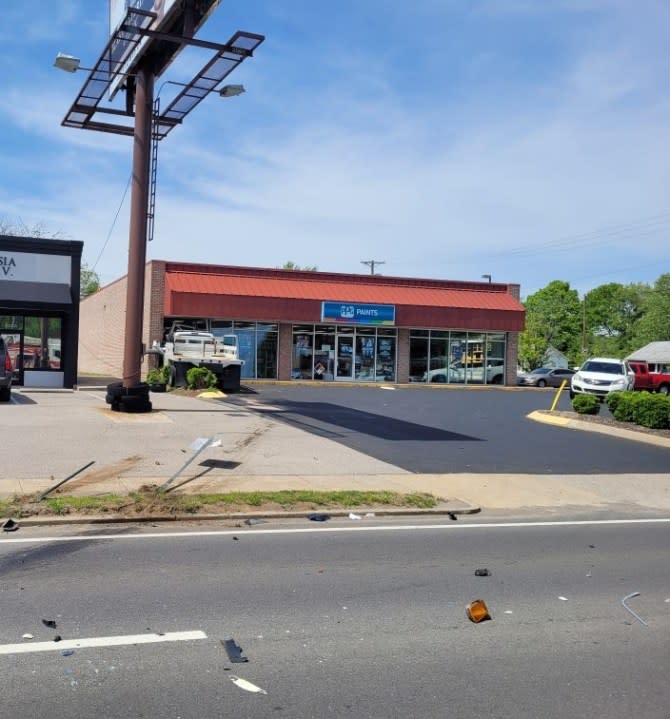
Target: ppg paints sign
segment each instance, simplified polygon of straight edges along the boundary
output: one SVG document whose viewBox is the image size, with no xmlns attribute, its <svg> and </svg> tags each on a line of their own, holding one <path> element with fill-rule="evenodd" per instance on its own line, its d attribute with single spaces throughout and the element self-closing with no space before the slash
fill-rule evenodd
<svg viewBox="0 0 670 719">
<path fill-rule="evenodd" d="M 322 302 L 322 321 L 344 324 L 361 325 L 393 326 L 395 322 L 395 305 L 362 304 L 356 303 Z"/>
<path fill-rule="evenodd" d="M 71 275 L 71 257 L 63 255 L 37 254 L 17 252 L 8 252 L 0 256 L 0 282 L 11 281 L 63 284 L 70 285 Z"/>
</svg>

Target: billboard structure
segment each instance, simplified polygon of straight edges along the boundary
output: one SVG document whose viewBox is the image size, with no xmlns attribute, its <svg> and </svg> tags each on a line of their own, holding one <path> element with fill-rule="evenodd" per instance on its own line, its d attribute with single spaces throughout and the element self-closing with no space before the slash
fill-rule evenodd
<svg viewBox="0 0 670 719">
<path fill-rule="evenodd" d="M 190 17 L 186 20 L 182 0 L 109 0 L 109 20 L 110 38 L 116 37 L 109 45 L 110 64 L 120 63 L 120 69 L 110 84 L 109 92 L 110 100 L 114 97 L 125 81 L 128 74 L 132 73 L 141 58 L 151 45 L 158 46 L 159 42 L 146 35 L 137 43 L 128 42 L 117 32 L 127 18 L 129 9 L 152 14 L 154 18 L 144 25 L 144 29 L 167 34 L 176 32 L 181 35 L 192 35 L 199 29 L 217 6 L 220 0 L 199 0 L 195 3 Z M 155 68 L 154 73 L 157 77 L 162 73 L 180 50 L 181 46 L 172 44 L 172 50 L 166 53 L 164 48 L 160 59 Z"/>
</svg>

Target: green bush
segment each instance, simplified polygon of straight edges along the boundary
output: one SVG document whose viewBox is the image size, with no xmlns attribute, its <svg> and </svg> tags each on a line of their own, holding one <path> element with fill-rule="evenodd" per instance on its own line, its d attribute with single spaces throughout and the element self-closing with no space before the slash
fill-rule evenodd
<svg viewBox="0 0 670 719">
<path fill-rule="evenodd" d="M 193 367 L 187 371 L 186 377 L 187 383 L 187 387 L 190 389 L 212 389 L 216 388 L 218 383 L 216 375 L 210 370 L 204 367 Z"/>
<path fill-rule="evenodd" d="M 621 398 L 624 393 L 619 391 L 609 392 L 605 399 L 605 403 L 610 411 L 614 416 L 614 412 L 615 412 Z"/>
<path fill-rule="evenodd" d="M 574 397 L 572 404 L 573 408 L 577 413 L 582 414 L 597 415 L 600 410 L 600 401 L 596 396 L 587 394 L 579 394 Z"/>
<path fill-rule="evenodd" d="M 670 428 L 670 398 L 662 395 L 642 393 L 643 397 L 637 404 L 637 410 L 636 423 L 649 428 L 656 429 L 665 429 Z"/>
<path fill-rule="evenodd" d="M 616 420 L 624 422 L 630 422 L 637 423 L 638 409 L 639 404 L 645 400 L 645 398 L 651 396 L 646 392 L 637 392 L 632 391 L 622 393 L 616 405 L 613 415 Z"/>
<path fill-rule="evenodd" d="M 152 368 L 147 373 L 146 382 L 150 384 L 168 384 L 170 376 L 170 366 L 166 364 L 159 368 Z"/>
</svg>

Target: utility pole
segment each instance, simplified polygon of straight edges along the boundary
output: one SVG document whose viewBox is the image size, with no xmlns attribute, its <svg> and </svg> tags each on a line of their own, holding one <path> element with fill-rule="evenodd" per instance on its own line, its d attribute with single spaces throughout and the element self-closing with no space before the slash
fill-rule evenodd
<svg viewBox="0 0 670 719">
<path fill-rule="evenodd" d="M 385 264 L 385 261 L 369 260 L 367 261 L 361 261 L 361 265 L 362 264 L 369 266 L 371 270 L 371 274 L 374 275 L 375 273 L 375 266 Z"/>
</svg>

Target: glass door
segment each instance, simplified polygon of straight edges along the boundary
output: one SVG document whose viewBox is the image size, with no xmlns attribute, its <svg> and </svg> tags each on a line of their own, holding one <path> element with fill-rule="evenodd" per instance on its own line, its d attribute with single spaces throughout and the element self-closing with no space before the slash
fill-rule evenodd
<svg viewBox="0 0 670 719">
<path fill-rule="evenodd" d="M 354 367 L 354 340 L 353 336 L 341 335 L 336 335 L 336 352 L 335 379 L 344 380 L 352 380 Z"/>
</svg>

